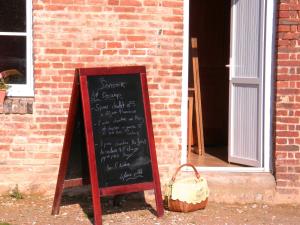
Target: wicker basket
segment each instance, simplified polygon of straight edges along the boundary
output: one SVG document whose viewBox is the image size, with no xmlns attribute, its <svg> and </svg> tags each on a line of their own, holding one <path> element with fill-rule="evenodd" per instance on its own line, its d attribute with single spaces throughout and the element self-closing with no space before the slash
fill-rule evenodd
<svg viewBox="0 0 300 225">
<path fill-rule="evenodd" d="M 199 174 L 195 167 L 191 164 L 183 164 L 177 169 L 167 187 L 165 197 L 165 202 L 167 207 L 170 211 L 183 212 L 189 212 L 194 211 L 205 208 L 207 204 L 208 200 L 208 188 L 206 180 L 202 176 L 201 178 Z M 192 167 L 195 173 L 195 177 L 190 177 L 180 180 L 176 180 L 176 176 L 180 169 L 185 166 Z"/>
</svg>

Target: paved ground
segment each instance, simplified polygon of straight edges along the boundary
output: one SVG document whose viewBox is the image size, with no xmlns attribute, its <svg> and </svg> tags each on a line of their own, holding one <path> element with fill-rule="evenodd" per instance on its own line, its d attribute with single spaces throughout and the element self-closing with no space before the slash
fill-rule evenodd
<svg viewBox="0 0 300 225">
<path fill-rule="evenodd" d="M 179 225 L 194 225 L 207 224 L 211 225 L 224 224 L 256 224 L 273 224 L 300 225 L 300 206 L 290 205 L 276 205 L 278 206 L 252 204 L 242 205 L 216 204 L 218 203 L 209 202 L 206 209 L 189 213 L 178 213 L 166 211 L 162 218 L 158 218 L 154 215 L 155 211 L 155 205 L 151 202 L 149 204 L 140 199 L 134 198 L 126 198 L 121 201 L 121 206 L 112 206 L 112 199 L 103 199 L 102 206 L 104 207 L 103 224 L 123 225 L 127 224 L 134 225 L 170 225 L 174 224 Z M 52 197 L 26 196 L 22 199 L 17 199 L 7 196 L 0 197 L 0 225 L 56 225 L 89 225 L 93 222 L 91 203 L 91 197 L 84 195 L 74 197 L 64 196 L 59 216 L 51 216 Z"/>
</svg>

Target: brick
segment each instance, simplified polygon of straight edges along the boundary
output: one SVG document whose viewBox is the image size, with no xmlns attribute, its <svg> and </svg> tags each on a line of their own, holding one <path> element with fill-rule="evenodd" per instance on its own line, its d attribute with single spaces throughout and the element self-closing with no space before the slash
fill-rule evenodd
<svg viewBox="0 0 300 225">
<path fill-rule="evenodd" d="M 180 16 L 166 16 L 162 18 L 164 20 L 162 21 L 169 22 L 181 22 L 182 21 L 182 17 Z"/>
<path fill-rule="evenodd" d="M 298 194 L 299 193 L 298 190 L 294 189 L 286 188 L 277 188 L 277 192 L 281 194 L 287 194 L 291 195 L 294 194 Z"/>
<path fill-rule="evenodd" d="M 276 151 L 275 155 L 276 159 L 283 159 L 287 157 L 287 153 L 286 152 L 282 152 Z"/>
<path fill-rule="evenodd" d="M 287 144 L 287 140 L 284 138 L 278 138 L 277 136 L 276 140 L 276 144 L 280 145 L 281 143 L 281 145 L 286 144 Z"/>
<path fill-rule="evenodd" d="M 146 51 L 144 50 L 131 50 L 130 53 L 132 55 L 146 55 Z"/>
<path fill-rule="evenodd" d="M 134 7 L 114 7 L 114 11 L 117 12 L 127 13 L 125 12 L 129 13 L 132 13 L 136 11 L 136 8 Z"/>
<path fill-rule="evenodd" d="M 146 39 L 146 37 L 144 36 L 127 36 L 127 40 L 130 41 L 134 42 L 139 41 L 145 41 Z"/>
<path fill-rule="evenodd" d="M 140 0 L 120 0 L 120 5 L 129 6 L 142 6 L 142 4 Z"/>
<path fill-rule="evenodd" d="M 26 154 L 25 152 L 9 152 L 9 156 L 10 158 L 19 159 L 25 158 Z"/>
<path fill-rule="evenodd" d="M 158 5 L 158 1 L 154 0 L 144 0 L 144 4 L 143 2 L 144 6 L 157 6 Z"/>
<path fill-rule="evenodd" d="M 108 42 L 107 44 L 107 48 L 121 48 L 122 46 L 121 42 Z"/>
<path fill-rule="evenodd" d="M 287 168 L 286 166 L 282 167 L 276 167 L 276 172 L 279 173 L 286 173 L 288 169 Z"/>
<path fill-rule="evenodd" d="M 65 49 L 45 49 L 45 53 L 48 54 L 66 54 L 67 52 L 67 50 Z"/>
<path fill-rule="evenodd" d="M 120 4 L 120 0 L 108 0 L 108 5 L 119 5 Z"/>
<path fill-rule="evenodd" d="M 162 1 L 162 5 L 163 7 L 174 8 L 183 8 L 183 1 L 164 1 L 166 0 Z"/>
<path fill-rule="evenodd" d="M 102 53 L 104 55 L 115 55 L 119 52 L 116 50 L 103 50 Z"/>
<path fill-rule="evenodd" d="M 277 122 L 289 124 L 297 124 L 299 120 L 299 118 L 293 117 L 278 117 L 277 120 Z"/>
<path fill-rule="evenodd" d="M 284 187 L 288 186 L 288 182 L 286 181 L 282 181 L 280 180 L 276 182 L 278 187 Z"/>
<path fill-rule="evenodd" d="M 300 173 L 300 166 L 296 167 L 295 166 L 295 171 L 296 173 Z"/>
<path fill-rule="evenodd" d="M 297 145 L 277 145 L 276 149 L 279 151 L 299 151 L 299 146 Z"/>
<path fill-rule="evenodd" d="M 48 159 L 59 158 L 59 154 L 47 153 L 35 153 L 33 156 L 34 158 L 39 159 Z"/>
<path fill-rule="evenodd" d="M 291 26 L 287 25 L 279 25 L 278 28 L 278 32 L 284 32 L 285 31 L 286 32 L 291 30 Z"/>
</svg>

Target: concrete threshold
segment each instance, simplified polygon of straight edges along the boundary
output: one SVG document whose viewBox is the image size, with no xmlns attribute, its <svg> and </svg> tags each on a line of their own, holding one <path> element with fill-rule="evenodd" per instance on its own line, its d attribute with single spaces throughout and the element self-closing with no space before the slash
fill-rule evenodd
<svg viewBox="0 0 300 225">
<path fill-rule="evenodd" d="M 219 172 L 201 172 L 201 175 L 205 177 L 207 180 L 210 192 L 209 200 L 214 202 L 235 203 L 245 204 L 246 203 L 274 203 L 274 197 L 276 193 L 276 183 L 274 177 L 271 173 L 241 173 Z"/>
</svg>

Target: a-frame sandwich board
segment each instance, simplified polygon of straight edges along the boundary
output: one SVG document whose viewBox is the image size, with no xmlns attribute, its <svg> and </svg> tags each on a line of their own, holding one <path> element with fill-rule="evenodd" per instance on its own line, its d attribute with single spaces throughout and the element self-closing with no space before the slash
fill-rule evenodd
<svg viewBox="0 0 300 225">
<path fill-rule="evenodd" d="M 158 168 L 155 148 L 145 67 L 137 66 L 129 67 L 93 68 L 76 69 L 67 124 L 56 189 L 52 210 L 52 214 L 58 214 L 63 190 L 67 188 L 91 183 L 92 196 L 94 215 L 94 222 L 98 225 L 102 224 L 100 197 L 154 189 L 158 217 L 163 215 L 163 207 Z M 79 144 L 74 144 L 79 134 L 81 140 Z M 76 168 L 80 161 L 80 169 Z M 74 159 L 70 161 L 75 153 Z M 78 171 L 73 174 L 73 170 Z"/>
</svg>

